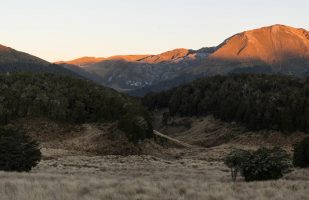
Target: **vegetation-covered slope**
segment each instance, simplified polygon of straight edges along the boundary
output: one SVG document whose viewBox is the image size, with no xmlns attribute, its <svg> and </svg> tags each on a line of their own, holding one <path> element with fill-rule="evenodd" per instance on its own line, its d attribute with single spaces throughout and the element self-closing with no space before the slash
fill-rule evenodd
<svg viewBox="0 0 309 200">
<path fill-rule="evenodd" d="M 9 73 L 20 72 L 43 73 L 51 73 L 59 75 L 68 75 L 74 77 L 82 77 L 77 74 L 61 66 L 54 64 L 52 64 L 46 61 L 39 58 L 23 52 L 18 51 L 8 47 L 1 45 L 0 46 L 0 73 Z"/>
<path fill-rule="evenodd" d="M 303 80 L 286 76 L 272 75 L 235 75 L 233 76 L 218 76 L 201 79 L 190 84 L 176 88 L 166 92 L 148 94 L 143 100 L 144 104 L 153 109 L 158 108 L 168 107 L 170 115 L 191 116 L 204 116 L 209 114 L 226 121 L 235 121 L 243 124 L 250 129 L 255 130 L 268 129 L 279 130 L 287 132 L 298 131 L 302 131 L 309 132 L 309 80 Z"/>
<path fill-rule="evenodd" d="M 5 124 L 14 119 L 26 117 L 45 117 L 54 120 L 74 123 L 97 122 L 110 122 L 119 121 L 119 127 L 133 139 L 141 139 L 151 136 L 152 130 L 148 113 L 141 105 L 132 99 L 126 96 L 88 81 L 49 74 L 13 74 L 11 75 L 0 75 L 0 123 Z"/>
</svg>

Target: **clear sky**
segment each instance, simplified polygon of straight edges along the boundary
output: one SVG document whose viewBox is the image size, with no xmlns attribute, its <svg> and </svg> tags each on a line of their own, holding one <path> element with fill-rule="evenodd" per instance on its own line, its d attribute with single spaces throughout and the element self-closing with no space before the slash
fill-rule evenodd
<svg viewBox="0 0 309 200">
<path fill-rule="evenodd" d="M 249 29 L 275 24 L 282 24 L 309 29 L 309 0 L 303 0 L 0 0 L 0 44 L 24 51 L 50 61 L 67 60 L 83 56 L 93 56 L 104 57 L 119 54 L 152 54 L 180 47 L 194 49 L 198 49 L 202 47 L 217 45 L 231 35 Z"/>
</svg>

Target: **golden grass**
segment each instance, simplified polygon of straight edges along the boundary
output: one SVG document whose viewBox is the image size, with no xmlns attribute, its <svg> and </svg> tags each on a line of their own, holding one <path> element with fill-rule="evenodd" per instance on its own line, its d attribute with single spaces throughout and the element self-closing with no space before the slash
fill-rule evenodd
<svg viewBox="0 0 309 200">
<path fill-rule="evenodd" d="M 304 200 L 309 199 L 309 170 L 295 170 L 281 180 L 277 181 L 247 183 L 241 180 L 235 183 L 231 182 L 229 171 L 220 161 L 201 160 L 200 158 L 191 156 L 191 152 L 183 152 L 183 158 L 175 160 L 166 160 L 151 156 L 85 156 L 73 154 L 65 151 L 44 149 L 43 153 L 48 156 L 31 173 L 0 173 L 0 200 L 61 200 L 72 199 L 76 200 L 83 199 L 94 200 L 98 199 L 117 200 L 126 200 L 131 199 L 142 200 L 152 199 L 157 200 L 179 200 L 183 199 L 198 200 L 235 200 L 241 199 L 245 200 L 282 199 Z M 213 156 L 217 154 L 212 151 L 219 152 L 224 151 L 219 147 L 216 149 L 209 150 L 208 154 Z M 193 152 L 194 156 L 199 152 Z"/>
<path fill-rule="evenodd" d="M 123 177 L 81 176 L 68 176 L 63 175 L 59 176 L 50 174 L 0 174 L 1 179 L 0 186 L 1 199 L 5 200 L 7 199 L 26 200 L 31 199 L 35 200 L 74 199 L 115 199 L 119 200 L 136 199 L 170 199 L 216 199 L 220 200 L 231 199 L 290 199 L 301 200 L 308 199 L 309 181 L 299 181 L 285 180 L 266 182 L 248 183 L 240 182 L 236 183 L 215 181 L 209 181 L 201 179 L 192 179 L 188 177 L 185 180 L 180 177 L 171 179 L 170 175 L 162 173 L 162 177 L 150 178 L 137 176 L 135 177 Z"/>
<path fill-rule="evenodd" d="M 117 200 L 209 200 L 262 200 L 266 199 L 277 200 L 309 200 L 309 170 L 295 170 L 279 181 L 246 183 L 241 178 L 235 184 L 231 181 L 229 169 L 223 165 L 222 158 L 234 148 L 255 149 L 260 145 L 272 144 L 274 140 L 290 149 L 290 139 L 278 137 L 256 138 L 239 137 L 227 143 L 222 138 L 234 131 L 237 136 L 240 131 L 236 128 L 208 118 L 194 121 L 191 129 L 185 132 L 173 131 L 179 135 L 170 135 L 187 143 L 195 144 L 197 140 L 207 141 L 211 144 L 224 142 L 224 145 L 208 148 L 172 148 L 172 144 L 168 150 L 152 142 L 146 142 L 140 147 L 147 156 L 96 156 L 95 150 L 100 147 L 102 155 L 106 152 L 115 152 L 120 149 L 127 150 L 125 143 L 113 143 L 106 135 L 109 126 L 105 127 L 94 125 L 86 125 L 79 127 L 63 127 L 57 124 L 43 121 L 39 123 L 30 121 L 24 121 L 26 131 L 39 140 L 44 148 L 42 149 L 43 159 L 38 166 L 29 173 L 10 173 L 0 172 L 0 200 Z M 43 134 L 40 130 L 44 130 Z"/>
</svg>

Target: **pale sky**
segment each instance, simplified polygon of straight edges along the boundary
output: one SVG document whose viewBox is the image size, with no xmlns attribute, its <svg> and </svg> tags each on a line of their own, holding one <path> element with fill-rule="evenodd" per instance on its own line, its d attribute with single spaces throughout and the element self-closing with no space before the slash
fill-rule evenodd
<svg viewBox="0 0 309 200">
<path fill-rule="evenodd" d="M 217 45 L 230 36 L 248 29 L 257 28 L 274 24 L 282 24 L 309 29 L 309 0 L 303 0 L 0 0 L 0 44 L 35 55 L 49 61 L 69 60 L 83 56 L 91 56 L 104 57 L 122 54 L 154 54 L 177 48 L 198 49 L 202 47 Z"/>
</svg>

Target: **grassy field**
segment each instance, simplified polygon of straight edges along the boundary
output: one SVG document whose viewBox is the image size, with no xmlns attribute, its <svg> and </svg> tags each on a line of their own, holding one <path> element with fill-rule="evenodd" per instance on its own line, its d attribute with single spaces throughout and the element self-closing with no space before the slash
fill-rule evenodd
<svg viewBox="0 0 309 200">
<path fill-rule="evenodd" d="M 131 148 L 126 141 L 118 140 L 110 140 L 109 135 L 110 125 L 87 125 L 72 127 L 47 121 L 27 120 L 18 123 L 24 124 L 24 128 L 30 135 L 39 140 L 42 145 L 43 159 L 36 168 L 29 173 L 10 173 L 0 172 L 0 200 L 119 200 L 228 200 L 304 200 L 309 199 L 309 170 L 294 169 L 281 180 L 275 181 L 246 183 L 240 177 L 236 183 L 231 181 L 230 172 L 221 159 L 234 148 L 255 149 L 261 146 L 279 145 L 284 147 L 291 153 L 291 144 L 304 136 L 299 134 L 283 137 L 280 133 L 258 134 L 244 132 L 242 128 L 232 124 L 226 124 L 211 118 L 204 119 L 191 119 L 190 126 L 182 126 L 187 123 L 187 119 L 176 121 L 176 125 L 159 130 L 173 138 L 191 144 L 193 148 L 183 148 L 168 142 L 161 146 L 153 142 L 146 142 L 137 152 L 141 152 L 146 155 L 134 156 L 95 156 L 124 152 Z M 196 148 L 202 142 L 204 147 Z"/>
<path fill-rule="evenodd" d="M 167 160 L 152 156 L 86 156 L 78 155 L 78 152 L 71 152 L 62 150 L 48 149 L 43 149 L 44 159 L 32 172 L 28 174 L 24 173 L 20 174 L 14 173 L 0 173 L 0 188 L 1 200 L 61 200 L 72 199 L 76 200 L 81 199 L 115 199 L 123 200 L 134 199 L 138 200 L 149 199 L 174 200 L 187 199 L 193 200 L 198 199 L 220 200 L 253 199 L 259 200 L 268 199 L 283 199 L 304 200 L 309 199 L 309 170 L 302 170 L 296 169 L 281 180 L 277 181 L 247 183 L 240 179 L 235 183 L 231 182 L 229 171 L 217 158 L 217 155 L 221 155 L 228 151 L 232 147 L 224 145 L 215 148 L 194 150 L 175 149 L 174 153 L 181 155 L 181 158 Z"/>
</svg>

